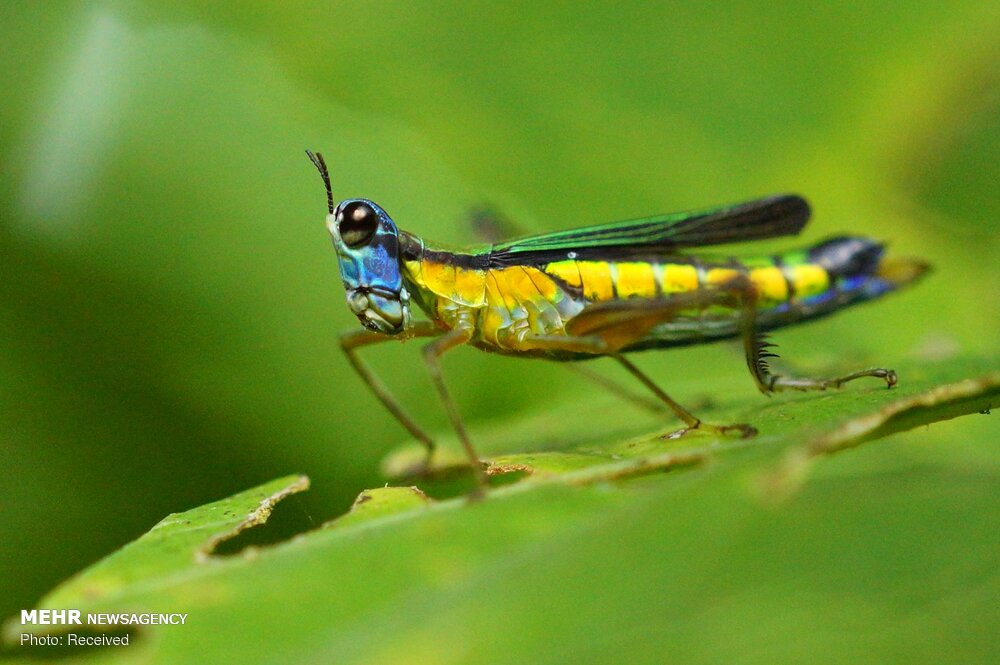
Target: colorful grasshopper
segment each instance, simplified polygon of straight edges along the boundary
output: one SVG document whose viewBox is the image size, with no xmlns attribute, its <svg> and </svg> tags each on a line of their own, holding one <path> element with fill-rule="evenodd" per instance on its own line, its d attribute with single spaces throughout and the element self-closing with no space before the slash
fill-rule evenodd
<svg viewBox="0 0 1000 665">
<path fill-rule="evenodd" d="M 441 376 L 439 357 L 462 343 L 502 354 L 565 361 L 610 356 L 627 369 L 685 423 L 685 429 L 753 436 L 757 431 L 748 424 L 712 425 L 703 422 L 667 395 L 625 357 L 628 352 L 742 337 L 750 374 L 763 393 L 785 390 L 824 390 L 861 377 L 878 377 L 891 387 L 898 381 L 894 371 L 876 367 L 829 379 L 791 378 L 770 373 L 767 358 L 773 356 L 761 332 L 827 314 L 882 295 L 914 281 L 929 268 L 915 259 L 885 259 L 882 244 L 860 237 L 836 237 L 804 250 L 753 259 L 700 258 L 683 252 L 687 249 L 797 234 L 811 215 L 807 202 L 795 195 L 783 195 L 709 210 L 680 213 L 533 236 L 468 252 L 442 250 L 399 228 L 382 208 L 368 199 L 348 199 L 335 206 L 328 171 L 321 154 L 307 152 L 326 185 L 329 212 L 326 222 L 337 252 L 348 305 L 366 329 L 346 332 L 340 340 L 348 360 L 372 391 L 408 431 L 426 446 L 429 460 L 435 445 L 357 355 L 358 348 L 392 339 L 438 337 L 422 349 L 428 369 L 455 430 L 481 482 L 484 472 Z M 411 320 L 410 299 L 430 318 L 429 322 Z"/>
</svg>

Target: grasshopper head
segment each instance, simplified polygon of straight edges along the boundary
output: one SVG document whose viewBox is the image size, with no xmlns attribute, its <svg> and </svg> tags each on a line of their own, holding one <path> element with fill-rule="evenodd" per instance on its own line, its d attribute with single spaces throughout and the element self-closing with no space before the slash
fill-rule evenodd
<svg viewBox="0 0 1000 665">
<path fill-rule="evenodd" d="M 386 334 L 394 335 L 404 331 L 409 321 L 409 296 L 402 280 L 399 259 L 399 235 L 395 223 L 381 207 L 368 199 L 347 199 L 334 207 L 327 171 L 321 155 L 308 153 L 324 179 L 327 188 L 329 213 L 326 220 L 337 254 L 348 306 L 366 328 Z"/>
<path fill-rule="evenodd" d="M 405 329 L 408 318 L 408 294 L 402 282 L 399 261 L 399 241 L 397 228 L 385 211 L 372 201 L 364 199 L 349 199 L 340 203 L 327 218 L 326 223 L 336 249 L 349 307 L 365 327 L 387 334 L 397 334 Z"/>
</svg>

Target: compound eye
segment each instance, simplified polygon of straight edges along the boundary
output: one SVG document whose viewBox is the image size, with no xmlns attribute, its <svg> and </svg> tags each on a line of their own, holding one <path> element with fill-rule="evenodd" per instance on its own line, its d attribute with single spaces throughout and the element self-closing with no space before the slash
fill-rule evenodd
<svg viewBox="0 0 1000 665">
<path fill-rule="evenodd" d="M 356 248 L 368 243 L 374 235 L 378 227 L 379 220 L 376 212 L 372 207 L 362 202 L 353 202 L 343 208 L 339 225 L 339 232 L 342 240 L 348 247 Z"/>
</svg>

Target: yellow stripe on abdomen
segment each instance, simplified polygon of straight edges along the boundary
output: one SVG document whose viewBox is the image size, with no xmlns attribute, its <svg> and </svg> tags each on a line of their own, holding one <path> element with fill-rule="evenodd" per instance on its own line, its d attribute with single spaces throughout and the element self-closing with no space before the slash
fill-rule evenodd
<svg viewBox="0 0 1000 665">
<path fill-rule="evenodd" d="M 653 298 L 657 296 L 657 285 L 652 265 L 644 262 L 625 262 L 614 264 L 615 280 L 615 287 L 619 298 L 626 298 L 635 296 L 647 298 Z"/>
<path fill-rule="evenodd" d="M 830 287 L 829 273 L 822 267 L 815 264 L 804 264 L 789 267 L 786 269 L 792 282 L 796 298 L 805 298 L 822 293 Z"/>
<path fill-rule="evenodd" d="M 549 263 L 544 269 L 545 273 L 558 279 L 571 287 L 578 289 L 582 288 L 582 279 L 581 272 L 575 259 Z"/>
<path fill-rule="evenodd" d="M 585 298 L 592 301 L 602 301 L 614 299 L 614 287 L 610 267 L 607 262 L 593 261 L 581 261 L 577 263 L 582 283 L 582 290 Z"/>
<path fill-rule="evenodd" d="M 732 282 L 736 279 L 740 277 L 741 273 L 737 270 L 732 268 L 711 268 L 706 272 L 705 283 L 708 286 L 724 286 Z"/>
<path fill-rule="evenodd" d="M 782 303 L 788 300 L 789 296 L 788 283 L 781 269 L 774 266 L 751 269 L 749 273 L 749 277 L 757 292 L 759 305 L 769 306 Z"/>
<path fill-rule="evenodd" d="M 658 295 L 657 275 L 652 264 L 645 262 L 627 262 L 613 263 L 605 261 L 582 261 L 570 259 L 551 263 L 544 267 L 544 274 L 555 278 L 573 290 L 578 290 L 587 301 L 605 301 L 617 298 L 639 297 L 653 298 Z M 691 283 L 696 286 L 697 282 L 696 274 L 691 271 Z"/>
<path fill-rule="evenodd" d="M 660 282 L 662 292 L 665 294 L 689 292 L 698 289 L 699 285 L 697 269 L 693 265 L 683 264 L 667 264 L 662 267 L 661 279 Z"/>
</svg>

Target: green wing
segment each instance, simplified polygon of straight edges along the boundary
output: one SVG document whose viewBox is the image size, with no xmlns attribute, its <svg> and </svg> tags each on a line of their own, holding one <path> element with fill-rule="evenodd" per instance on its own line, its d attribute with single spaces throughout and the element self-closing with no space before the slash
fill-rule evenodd
<svg viewBox="0 0 1000 665">
<path fill-rule="evenodd" d="M 581 259 L 611 260 L 630 257 L 648 257 L 669 254 L 681 249 L 755 240 L 796 234 L 805 226 L 811 212 L 806 201 L 797 195 L 779 195 L 744 203 L 699 211 L 675 213 L 642 219 L 618 222 L 528 237 L 495 245 L 490 255 L 490 265 L 499 267 L 513 265 L 542 264 L 567 258 L 570 253 Z"/>
</svg>

